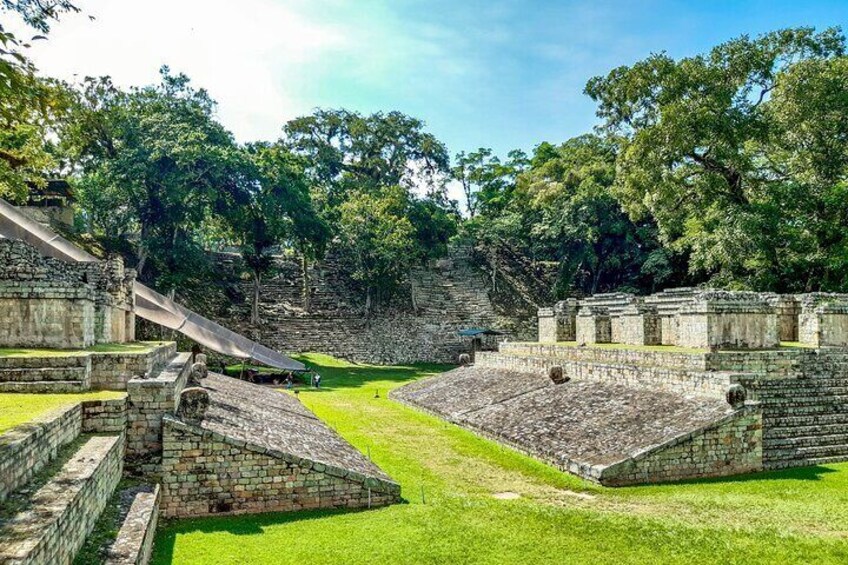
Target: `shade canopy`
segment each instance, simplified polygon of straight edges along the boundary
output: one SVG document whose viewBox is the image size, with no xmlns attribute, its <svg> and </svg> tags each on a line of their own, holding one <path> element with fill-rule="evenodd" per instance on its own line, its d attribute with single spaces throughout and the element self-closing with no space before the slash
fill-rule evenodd
<svg viewBox="0 0 848 565">
<path fill-rule="evenodd" d="M 134 285 L 135 313 L 142 318 L 170 329 L 177 331 L 201 345 L 221 354 L 243 359 L 250 359 L 281 370 L 302 371 L 306 369 L 304 365 L 222 326 L 196 313 L 136 281 Z M 0 236 L 10 239 L 19 239 L 39 250 L 42 254 L 70 263 L 96 262 L 100 260 L 76 246 L 49 229 L 27 217 L 9 203 L 0 198 Z"/>
</svg>

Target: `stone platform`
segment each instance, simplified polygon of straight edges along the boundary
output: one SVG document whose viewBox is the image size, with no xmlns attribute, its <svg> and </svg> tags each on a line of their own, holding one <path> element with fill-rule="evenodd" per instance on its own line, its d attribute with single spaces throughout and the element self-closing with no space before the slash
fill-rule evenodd
<svg viewBox="0 0 848 565">
<path fill-rule="evenodd" d="M 440 376 L 401 387 L 392 393 L 392 398 L 436 414 L 469 429 L 507 444 L 550 463 L 563 470 L 610 486 L 677 480 L 706 476 L 721 476 L 760 470 L 762 466 L 762 444 L 761 415 L 758 406 L 731 407 L 724 399 L 716 396 L 687 394 L 672 390 L 657 390 L 600 380 L 572 380 L 558 385 L 542 374 L 477 366 L 457 369 Z"/>
<path fill-rule="evenodd" d="M 192 423 L 167 415 L 163 421 L 162 496 L 162 515 L 173 517 L 297 510 L 319 508 L 357 508 L 384 505 L 400 501 L 400 487 L 375 465 L 323 423 L 293 396 L 256 385 L 211 373 L 201 383 L 208 395 L 209 406 L 201 421 Z"/>
</svg>

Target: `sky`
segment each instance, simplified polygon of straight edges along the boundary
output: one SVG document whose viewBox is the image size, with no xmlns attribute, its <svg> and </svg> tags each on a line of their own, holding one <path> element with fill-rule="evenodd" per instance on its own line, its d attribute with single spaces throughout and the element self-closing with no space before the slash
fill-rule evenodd
<svg viewBox="0 0 848 565">
<path fill-rule="evenodd" d="M 740 34 L 755 35 L 783 27 L 848 25 L 848 1 L 689 1 L 413 0 L 77 0 L 81 15 L 66 15 L 52 29 L 48 40 L 37 42 L 29 53 L 43 74 L 69 80 L 108 74 L 122 87 L 155 83 L 161 64 L 189 75 L 196 86 L 205 87 L 218 102 L 218 118 L 242 141 L 278 139 L 284 122 L 318 108 L 347 108 L 365 113 L 398 110 L 426 121 L 427 129 L 447 144 L 452 154 L 487 146 L 502 156 L 515 147 L 529 151 L 541 141 L 559 142 L 591 130 L 597 123 L 594 103 L 582 93 L 588 79 L 663 50 L 675 58 L 693 55 Z"/>
</svg>

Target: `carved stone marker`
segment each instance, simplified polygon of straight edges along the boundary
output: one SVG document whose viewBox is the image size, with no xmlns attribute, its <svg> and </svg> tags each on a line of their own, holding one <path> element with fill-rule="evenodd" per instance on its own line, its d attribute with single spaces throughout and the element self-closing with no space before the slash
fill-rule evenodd
<svg viewBox="0 0 848 565">
<path fill-rule="evenodd" d="M 180 400 L 177 412 L 178 417 L 187 423 L 194 424 L 200 424 L 204 417 L 210 403 L 208 391 L 203 388 L 197 387 L 190 387 L 183 390 L 180 396 Z"/>
<path fill-rule="evenodd" d="M 463 366 L 467 366 L 471 364 L 471 356 L 467 353 L 462 353 L 461 355 L 460 353 L 458 360 L 460 365 Z"/>
<path fill-rule="evenodd" d="M 554 384 L 562 384 L 569 381 L 571 377 L 564 375 L 563 368 L 562 366 L 551 366 L 548 372 L 548 376 Z"/>
<path fill-rule="evenodd" d="M 746 390 L 740 384 L 733 384 L 728 389 L 726 393 L 726 397 L 728 404 L 735 408 L 741 407 L 746 402 Z"/>
</svg>

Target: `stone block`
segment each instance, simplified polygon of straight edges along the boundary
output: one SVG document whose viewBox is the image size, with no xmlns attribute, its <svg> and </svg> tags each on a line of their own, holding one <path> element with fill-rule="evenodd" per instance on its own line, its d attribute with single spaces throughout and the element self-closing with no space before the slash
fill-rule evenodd
<svg viewBox="0 0 848 565">
<path fill-rule="evenodd" d="M 551 343 L 566 341 L 572 341 L 576 339 L 576 315 L 578 307 L 576 299 L 570 299 L 558 302 L 551 308 L 540 308 L 538 311 L 538 339 L 540 342 Z"/>
<path fill-rule="evenodd" d="M 679 311 L 677 345 L 687 347 L 711 349 L 763 349 L 777 347 L 779 343 L 777 316 L 774 309 L 761 294 L 749 292 L 713 291 L 703 291 L 696 294 L 693 302 Z"/>
<path fill-rule="evenodd" d="M 584 306 L 580 310 L 576 318 L 576 339 L 579 344 L 610 343 L 612 340 L 612 333 L 611 320 L 608 309 L 604 307 L 594 306 Z"/>
<path fill-rule="evenodd" d="M 799 318 L 799 342 L 820 347 L 848 347 L 848 295 L 838 294 L 811 293 L 800 297 L 801 311 Z"/>
<path fill-rule="evenodd" d="M 662 341 L 662 325 L 656 307 L 642 304 L 634 304 L 624 310 L 620 318 L 621 329 L 620 334 L 620 343 L 632 345 L 660 345 Z"/>
</svg>

